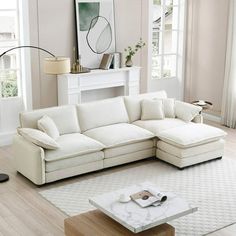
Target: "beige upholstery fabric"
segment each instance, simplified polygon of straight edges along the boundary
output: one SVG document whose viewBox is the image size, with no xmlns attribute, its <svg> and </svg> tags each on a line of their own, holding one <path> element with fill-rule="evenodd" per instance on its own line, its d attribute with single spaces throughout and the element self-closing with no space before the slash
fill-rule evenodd
<svg viewBox="0 0 236 236">
<path fill-rule="evenodd" d="M 142 119 L 141 118 L 141 101 L 144 99 L 151 99 L 158 98 L 163 99 L 167 98 L 167 95 L 165 91 L 159 91 L 157 92 L 151 93 L 147 93 L 134 96 L 128 96 L 124 97 L 124 99 L 129 118 L 130 123 L 134 122 L 134 121 Z"/>
<path fill-rule="evenodd" d="M 164 112 L 165 118 L 175 118 L 175 99 L 171 98 L 165 98 L 167 99 L 162 99 Z"/>
<path fill-rule="evenodd" d="M 144 121 L 140 120 L 134 122 L 133 125 L 135 125 L 145 129 L 148 130 L 153 133 L 157 136 L 158 136 L 160 132 L 173 128 L 186 125 L 187 123 L 179 119 L 167 118 L 166 118 L 162 120 L 148 120 Z"/>
<path fill-rule="evenodd" d="M 66 134 L 61 136 L 57 139 L 57 141 L 60 146 L 60 148 L 56 150 L 46 150 L 45 153 L 45 160 L 48 162 L 58 160 L 65 159 L 94 152 L 98 152 L 104 148 L 104 145 L 82 134 L 78 133 L 74 133 L 70 134 Z"/>
<path fill-rule="evenodd" d="M 153 148 L 149 149 L 148 149 L 135 152 L 111 158 L 104 159 L 104 168 L 105 168 L 118 165 L 135 161 L 140 160 L 151 157 L 155 156 L 155 149 Z"/>
<path fill-rule="evenodd" d="M 60 135 L 64 134 L 81 132 L 80 131 L 80 130 L 75 106 L 69 105 L 68 106 L 64 106 L 54 107 L 24 112 L 20 113 L 20 123 L 22 128 L 32 128 L 37 129 L 38 127 L 37 123 L 39 119 L 40 119 L 45 115 L 49 116 L 55 123 L 57 127 L 60 134 Z"/>
<path fill-rule="evenodd" d="M 113 124 L 121 123 L 125 123 L 129 121 L 127 112 L 125 106 L 124 101 L 122 97 L 115 97 L 117 98 L 107 99 L 105 100 L 88 103 L 83 104 L 79 104 L 77 107 L 79 120 L 81 129 L 83 132 L 92 129 L 96 128 Z"/>
<path fill-rule="evenodd" d="M 223 130 L 207 125 L 203 124 L 193 123 L 191 122 L 186 125 L 163 131 L 158 135 L 159 139 L 160 139 L 168 143 L 178 147 L 183 148 L 191 147 L 199 145 L 218 140 L 226 136 L 226 134 Z"/>
<path fill-rule="evenodd" d="M 119 124 L 111 125 L 93 129 L 85 132 L 84 135 L 85 135 L 96 140 L 105 145 L 106 148 L 121 146 L 146 140 L 153 138 L 154 136 L 152 133 L 146 130 L 131 124 L 123 123 L 124 124 Z"/>
<path fill-rule="evenodd" d="M 14 136 L 13 143 L 13 150 L 15 163 L 17 171 L 19 172 L 34 183 L 34 184 L 38 185 L 42 185 L 46 182 L 45 177 L 45 169 L 44 152 L 43 148 L 40 147 L 28 141 L 20 135 L 19 136 L 18 134 Z"/>
<path fill-rule="evenodd" d="M 163 151 L 159 149 L 157 149 L 156 152 L 156 156 L 157 158 L 181 168 L 189 166 L 200 163 L 206 161 L 218 158 L 218 157 L 222 157 L 224 153 L 224 150 L 222 149 L 216 149 L 216 150 L 201 154 L 197 155 L 187 158 L 180 158 L 168 153 Z"/>
<path fill-rule="evenodd" d="M 193 157 L 197 155 L 224 148 L 224 143 L 226 142 L 222 139 L 215 141 L 197 146 L 192 147 L 188 148 L 180 148 L 175 146 L 171 144 L 169 144 L 163 141 L 158 141 L 157 144 L 157 148 L 172 155 L 176 156 L 180 158 L 184 158 Z"/>
<path fill-rule="evenodd" d="M 105 158 L 110 158 L 118 156 L 135 152 L 147 149 L 153 148 L 154 146 L 154 140 L 146 140 L 148 141 L 143 141 L 136 143 L 131 144 L 117 147 L 104 149 Z"/>
<path fill-rule="evenodd" d="M 177 117 L 178 118 L 184 120 L 186 122 L 190 122 L 196 116 L 201 112 L 202 108 L 199 106 L 194 105 L 180 101 L 175 101 L 175 113 Z"/>
<path fill-rule="evenodd" d="M 141 120 L 161 120 L 165 118 L 163 106 L 163 104 L 162 100 L 158 100 L 144 99 L 141 103 L 141 111 L 142 109 L 141 116 Z"/>
<path fill-rule="evenodd" d="M 45 149 L 57 149 L 59 148 L 59 144 L 52 138 L 45 133 L 41 131 L 36 129 L 26 128 L 18 128 L 18 133 L 22 136 L 27 140 L 32 143 L 37 145 Z"/>
<path fill-rule="evenodd" d="M 38 129 L 44 132 L 49 136 L 55 140 L 60 136 L 59 132 L 53 120 L 49 117 L 45 115 L 46 116 L 44 116 L 39 120 L 38 121 Z"/>
<path fill-rule="evenodd" d="M 104 168 L 103 164 L 103 160 L 99 160 L 101 161 L 97 161 L 91 162 L 77 166 L 66 168 L 50 172 L 49 172 L 45 174 L 46 183 L 49 183 L 57 180 L 66 178 L 79 175 L 81 174 L 88 173 L 94 171 L 99 170 Z"/>
<path fill-rule="evenodd" d="M 51 162 L 46 161 L 46 172 L 50 172 L 67 168 L 78 166 L 92 162 L 94 162 L 105 159 L 104 158 L 104 154 L 101 150 L 100 152 L 95 152 L 82 155 L 65 159 L 64 158 L 54 161 L 49 161 Z"/>
</svg>

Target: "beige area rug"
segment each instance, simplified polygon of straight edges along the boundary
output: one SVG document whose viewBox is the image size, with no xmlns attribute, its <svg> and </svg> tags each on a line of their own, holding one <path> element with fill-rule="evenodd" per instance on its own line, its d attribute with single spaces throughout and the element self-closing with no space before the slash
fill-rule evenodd
<svg viewBox="0 0 236 236">
<path fill-rule="evenodd" d="M 76 215 L 94 209 L 88 202 L 89 197 L 97 195 L 122 188 L 127 186 L 146 181 L 150 181 L 156 184 L 163 190 L 168 191 L 172 191 L 186 199 L 191 203 L 198 206 L 199 210 L 195 213 L 189 215 L 170 222 L 176 229 L 176 235 L 184 235 L 189 236 L 206 235 L 211 232 L 215 231 L 236 222 L 236 161 L 224 157 L 222 160 L 216 160 L 185 169 L 181 171 L 176 168 L 158 160 L 150 160 L 131 164 L 122 168 L 114 168 L 103 172 L 99 172 L 97 177 L 92 177 L 86 180 L 80 181 L 80 177 L 78 177 L 78 182 L 59 187 L 48 189 L 40 192 L 40 194 L 58 208 L 69 216 Z"/>
</svg>

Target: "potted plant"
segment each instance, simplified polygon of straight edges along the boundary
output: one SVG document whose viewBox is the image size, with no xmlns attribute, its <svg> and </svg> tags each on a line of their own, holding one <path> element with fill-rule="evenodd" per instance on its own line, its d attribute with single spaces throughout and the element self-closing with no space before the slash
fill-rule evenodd
<svg viewBox="0 0 236 236">
<path fill-rule="evenodd" d="M 134 47 L 129 46 L 123 50 L 125 51 L 127 55 L 126 56 L 126 60 L 125 65 L 128 67 L 132 67 L 133 63 L 132 61 L 132 57 L 143 47 L 145 46 L 145 44 L 142 40 L 142 38 L 140 38 L 140 39 L 136 44 Z"/>
</svg>

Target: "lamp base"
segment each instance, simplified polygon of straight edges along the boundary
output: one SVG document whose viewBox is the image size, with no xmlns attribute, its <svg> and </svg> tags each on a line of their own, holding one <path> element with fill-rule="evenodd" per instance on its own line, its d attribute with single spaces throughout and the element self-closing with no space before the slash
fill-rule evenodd
<svg viewBox="0 0 236 236">
<path fill-rule="evenodd" d="M 5 174 L 0 174 L 0 183 L 5 182 L 9 180 L 9 176 Z"/>
</svg>

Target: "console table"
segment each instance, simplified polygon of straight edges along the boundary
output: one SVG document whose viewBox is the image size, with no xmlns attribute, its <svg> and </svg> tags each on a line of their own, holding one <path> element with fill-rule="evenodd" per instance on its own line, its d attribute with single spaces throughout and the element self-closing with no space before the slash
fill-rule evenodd
<svg viewBox="0 0 236 236">
<path fill-rule="evenodd" d="M 73 74 L 63 74 L 57 76 L 58 86 L 58 105 L 77 104 L 82 102 L 82 93 L 85 91 L 102 89 L 106 88 L 110 88 L 123 87 L 123 95 L 135 95 L 140 93 L 140 67 L 124 67 L 124 68 L 105 70 L 93 70 L 89 73 Z"/>
</svg>

